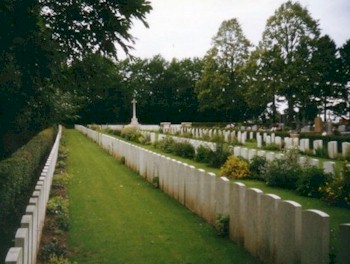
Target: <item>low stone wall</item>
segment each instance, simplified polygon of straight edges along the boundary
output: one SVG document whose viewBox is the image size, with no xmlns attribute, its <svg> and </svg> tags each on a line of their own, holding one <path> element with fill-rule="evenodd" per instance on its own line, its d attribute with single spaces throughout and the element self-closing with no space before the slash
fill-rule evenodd
<svg viewBox="0 0 350 264">
<path fill-rule="evenodd" d="M 153 182 L 155 178 L 159 181 L 159 186 L 163 191 L 212 224 L 214 223 L 217 214 L 230 215 L 229 234 L 231 239 L 244 247 L 253 255 L 265 262 L 272 263 L 329 263 L 329 243 L 330 231 L 328 214 L 315 210 L 303 210 L 301 205 L 292 201 L 285 201 L 276 195 L 266 194 L 258 189 L 245 187 L 244 183 L 232 182 L 224 177 L 217 177 L 213 174 L 205 172 L 187 164 L 169 158 L 107 135 L 76 125 L 77 129 L 92 139 L 113 155 L 117 157 L 124 157 L 126 165 L 137 172 L 149 182 Z M 338 255 L 345 261 L 349 254 L 350 240 L 341 235 L 339 251 Z M 341 225 L 344 234 L 349 234 L 350 224 Z"/>
<path fill-rule="evenodd" d="M 10 248 L 5 259 L 5 264 L 35 264 L 37 259 L 37 255 L 40 243 L 42 231 L 43 230 L 46 212 L 46 207 L 49 197 L 52 180 L 54 174 L 62 131 L 62 127 L 60 126 L 55 142 L 35 187 L 35 188 L 27 206 L 25 213 L 22 217 L 20 226 L 17 230 L 14 241 L 15 241 L 14 247 Z"/>
</svg>

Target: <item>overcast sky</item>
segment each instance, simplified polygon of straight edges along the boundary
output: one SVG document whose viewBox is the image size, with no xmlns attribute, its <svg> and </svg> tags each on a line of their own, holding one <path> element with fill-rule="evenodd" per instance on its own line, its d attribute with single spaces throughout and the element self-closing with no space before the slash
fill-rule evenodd
<svg viewBox="0 0 350 264">
<path fill-rule="evenodd" d="M 165 59 L 170 60 L 173 58 L 203 57 L 209 49 L 211 45 L 211 39 L 217 32 L 222 21 L 237 17 L 245 35 L 253 44 L 257 45 L 261 38 L 267 20 L 282 3 L 287 2 L 282 0 L 150 0 L 153 9 L 146 19 L 150 26 L 147 30 L 139 21 L 135 23 L 131 31 L 132 35 L 137 38 L 132 54 L 138 57 L 145 58 L 150 58 L 158 54 L 162 55 Z M 336 43 L 339 46 L 343 45 L 347 39 L 350 39 L 350 0 L 300 0 L 301 5 L 309 10 L 313 18 L 319 21 L 322 34 L 328 34 Z"/>
</svg>

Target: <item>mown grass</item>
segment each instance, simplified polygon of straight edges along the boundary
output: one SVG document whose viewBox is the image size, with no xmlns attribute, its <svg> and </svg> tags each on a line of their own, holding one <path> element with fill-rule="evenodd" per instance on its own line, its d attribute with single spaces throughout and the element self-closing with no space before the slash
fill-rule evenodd
<svg viewBox="0 0 350 264">
<path fill-rule="evenodd" d="M 330 243 L 332 254 L 337 252 L 339 233 L 339 225 L 343 223 L 350 223 L 350 210 L 342 208 L 331 206 L 325 202 L 315 198 L 311 198 L 302 196 L 293 191 L 288 190 L 274 187 L 270 187 L 263 182 L 254 180 L 239 180 L 243 183 L 249 188 L 257 188 L 261 190 L 265 193 L 270 193 L 275 194 L 279 196 L 284 200 L 291 200 L 297 202 L 302 205 L 304 210 L 311 209 L 316 209 L 322 211 L 326 213 L 330 216 Z M 192 160 L 176 156 L 172 154 L 166 153 L 158 149 L 151 145 L 144 145 L 131 142 L 130 143 L 138 145 L 142 147 L 161 154 L 194 166 L 215 174 L 220 175 L 220 169 L 210 167 L 205 164 L 196 162 Z M 115 136 L 119 139 L 123 139 L 123 138 Z"/>
<path fill-rule="evenodd" d="M 259 263 L 240 247 L 228 240 L 217 236 L 212 227 L 197 216 L 150 184 L 142 178 L 117 161 L 80 133 L 73 130 L 65 130 L 68 145 L 70 152 L 67 162 L 67 172 L 72 176 L 69 187 L 70 206 L 69 210 L 70 216 L 69 246 L 74 255 L 73 260 L 79 263 L 131 263 L 135 264 L 182 263 Z"/>
</svg>

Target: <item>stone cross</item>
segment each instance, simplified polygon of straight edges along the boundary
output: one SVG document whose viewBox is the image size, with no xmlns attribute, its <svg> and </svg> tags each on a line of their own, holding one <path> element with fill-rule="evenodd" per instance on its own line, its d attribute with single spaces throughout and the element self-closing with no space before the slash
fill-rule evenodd
<svg viewBox="0 0 350 264">
<path fill-rule="evenodd" d="M 133 105 L 133 118 L 136 118 L 136 104 L 137 102 L 134 98 L 131 102 Z"/>
<path fill-rule="evenodd" d="M 135 126 L 139 126 L 138 120 L 136 116 L 136 106 L 137 100 L 136 102 L 135 97 L 131 102 L 133 105 L 133 117 L 132 117 L 130 125 Z"/>
</svg>

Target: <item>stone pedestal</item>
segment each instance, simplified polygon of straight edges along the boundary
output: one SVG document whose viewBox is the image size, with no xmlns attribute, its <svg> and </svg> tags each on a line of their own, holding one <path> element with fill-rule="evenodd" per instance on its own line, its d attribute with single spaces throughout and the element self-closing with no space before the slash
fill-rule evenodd
<svg viewBox="0 0 350 264">
<path fill-rule="evenodd" d="M 323 123 L 321 118 L 320 117 L 316 117 L 314 120 L 315 128 L 314 127 L 314 132 L 322 133 L 323 129 Z"/>
</svg>

